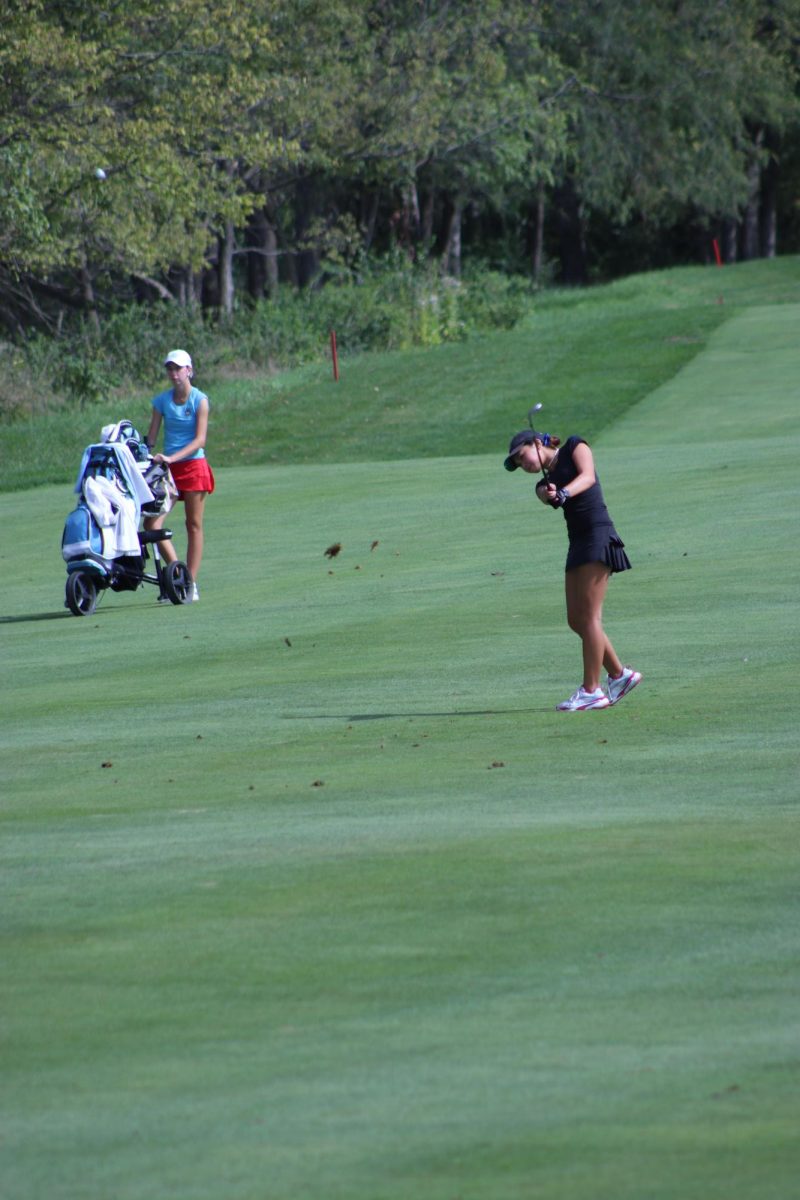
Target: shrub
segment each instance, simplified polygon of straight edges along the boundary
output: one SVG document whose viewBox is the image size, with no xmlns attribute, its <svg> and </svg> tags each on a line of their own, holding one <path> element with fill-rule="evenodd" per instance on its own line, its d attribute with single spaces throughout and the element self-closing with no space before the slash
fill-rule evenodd
<svg viewBox="0 0 800 1200">
<path fill-rule="evenodd" d="M 80 319 L 67 323 L 57 336 L 38 334 L 12 348 L 15 368 L 0 381 L 0 416 L 7 418 L 66 407 L 82 408 L 114 390 L 125 393 L 155 386 L 161 379 L 161 362 L 166 350 L 183 345 L 197 359 L 202 377 L 207 379 L 217 368 L 277 370 L 321 360 L 328 351 L 330 331 L 335 330 L 340 351 L 344 354 L 425 346 L 460 340 L 483 330 L 512 327 L 532 304 L 532 290 L 525 280 L 474 267 L 462 281 L 446 277 L 432 259 L 411 260 L 403 251 L 395 250 L 380 258 L 363 258 L 349 266 L 329 264 L 317 286 L 298 291 L 285 286 L 275 299 L 240 304 L 231 319 L 224 320 L 195 306 L 183 307 L 165 302 L 126 305 L 105 317 L 99 336 Z"/>
</svg>

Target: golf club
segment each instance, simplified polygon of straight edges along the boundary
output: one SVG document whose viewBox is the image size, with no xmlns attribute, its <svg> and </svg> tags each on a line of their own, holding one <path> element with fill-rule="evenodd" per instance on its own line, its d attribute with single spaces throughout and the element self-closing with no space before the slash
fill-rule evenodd
<svg viewBox="0 0 800 1200">
<path fill-rule="evenodd" d="M 542 402 L 536 402 L 528 411 L 527 415 L 529 424 L 532 430 L 534 427 L 533 416 L 541 410 L 543 406 Z M 549 477 L 546 469 L 542 463 L 541 454 L 541 443 L 535 438 L 535 443 L 537 446 L 537 452 L 539 455 L 542 477 L 547 485 L 549 482 Z"/>
</svg>

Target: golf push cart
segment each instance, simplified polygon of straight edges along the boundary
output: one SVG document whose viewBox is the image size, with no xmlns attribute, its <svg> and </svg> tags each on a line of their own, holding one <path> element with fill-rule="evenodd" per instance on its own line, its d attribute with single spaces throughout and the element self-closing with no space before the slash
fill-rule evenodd
<svg viewBox="0 0 800 1200">
<path fill-rule="evenodd" d="M 88 446 L 84 452 L 74 491 L 80 496 L 77 507 L 67 516 L 62 537 L 62 552 L 67 572 L 65 604 L 75 616 L 89 616 L 95 611 L 99 598 L 107 587 L 116 592 L 133 591 L 146 583 L 158 586 L 160 598 L 179 605 L 191 601 L 194 583 L 186 564 L 180 561 L 167 563 L 162 560 L 157 543 L 172 538 L 172 530 L 139 530 L 141 518 L 169 512 L 177 492 L 167 465 L 153 461 L 150 450 L 130 421 L 124 420 L 103 428 L 102 441 Z M 145 571 L 150 546 L 153 552 L 154 572 Z"/>
</svg>

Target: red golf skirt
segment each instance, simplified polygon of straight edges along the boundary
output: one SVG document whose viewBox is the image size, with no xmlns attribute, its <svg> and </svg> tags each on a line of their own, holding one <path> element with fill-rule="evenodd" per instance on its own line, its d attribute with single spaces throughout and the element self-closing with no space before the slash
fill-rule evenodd
<svg viewBox="0 0 800 1200">
<path fill-rule="evenodd" d="M 212 470 L 206 458 L 198 458 L 189 460 L 174 462 L 169 466 L 176 486 L 178 490 L 178 498 L 182 500 L 185 492 L 204 492 L 212 494 L 215 488 L 215 482 Z"/>
</svg>

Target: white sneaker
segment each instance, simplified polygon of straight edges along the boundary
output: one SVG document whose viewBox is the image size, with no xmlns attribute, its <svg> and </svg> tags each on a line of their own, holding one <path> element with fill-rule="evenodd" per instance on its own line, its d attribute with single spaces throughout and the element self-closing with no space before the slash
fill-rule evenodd
<svg viewBox="0 0 800 1200">
<path fill-rule="evenodd" d="M 199 591 L 196 583 L 194 583 L 192 593 L 190 598 L 190 602 L 196 602 L 200 600 Z"/>
<path fill-rule="evenodd" d="M 611 705 L 615 704 L 641 681 L 642 677 L 641 673 L 636 671 L 629 667 L 624 667 L 621 675 L 616 678 L 608 677 L 607 682 L 609 700 Z"/>
<path fill-rule="evenodd" d="M 609 706 L 611 702 L 601 688 L 591 692 L 586 691 L 582 685 L 569 699 L 557 705 L 557 710 L 564 711 L 581 711 L 591 709 L 601 709 Z"/>
</svg>

